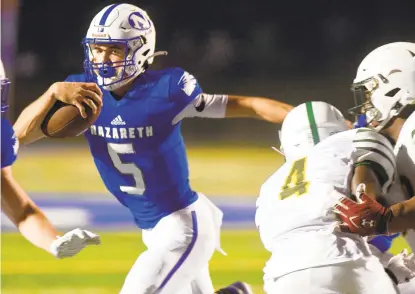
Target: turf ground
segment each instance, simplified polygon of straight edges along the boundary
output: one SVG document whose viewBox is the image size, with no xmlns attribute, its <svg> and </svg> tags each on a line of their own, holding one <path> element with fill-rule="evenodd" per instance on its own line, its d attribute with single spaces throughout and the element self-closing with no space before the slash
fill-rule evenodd
<svg viewBox="0 0 415 294">
<path fill-rule="evenodd" d="M 138 255 L 143 249 L 139 233 L 131 232 L 110 233 L 102 232 L 103 243 L 100 247 L 88 249 L 72 259 L 57 260 L 40 250 L 32 246 L 17 233 L 2 233 L 1 264 L 1 294 L 49 294 L 86 293 L 91 294 L 118 293 L 126 274 Z M 188 151 L 191 176 L 191 183 L 194 189 L 203 192 L 207 195 L 226 195 L 238 197 L 255 197 L 260 185 L 281 163 L 281 157 L 267 148 L 241 148 L 217 146 L 210 148 L 192 148 Z M 105 192 L 105 188 L 100 181 L 92 161 L 85 147 L 72 146 L 68 148 L 27 148 L 22 148 L 18 162 L 14 166 L 14 175 L 28 192 Z M 262 248 L 256 230 L 235 230 L 222 232 L 222 245 L 229 256 L 223 256 L 216 252 L 211 264 L 211 273 L 216 288 L 230 283 L 236 280 L 243 280 L 253 284 L 255 293 L 262 293 L 262 268 L 269 254 Z M 395 242 L 393 252 L 399 251 L 405 244 L 400 238 Z"/>
<path fill-rule="evenodd" d="M 71 259 L 57 260 L 42 251 L 35 248 L 16 233 L 2 234 L 2 289 L 1 294 L 65 294 L 69 293 L 90 294 L 118 293 L 126 274 L 138 255 L 144 249 L 138 233 L 102 233 L 102 245 L 98 248 L 91 247 Z M 217 288 L 237 280 L 243 280 L 252 284 L 254 289 L 255 293 L 262 293 L 262 268 L 269 255 L 262 247 L 256 231 L 234 230 L 236 231 L 224 231 L 222 235 L 223 248 L 229 254 L 225 257 L 216 252 L 210 266 L 213 282 Z M 398 251 L 403 245 L 398 241 L 394 246 L 393 252 Z"/>
<path fill-rule="evenodd" d="M 208 195 L 241 196 L 249 196 L 254 197 L 258 194 L 259 188 L 266 178 L 276 170 L 282 162 L 282 157 L 270 148 L 260 148 L 229 146 L 216 146 L 212 147 L 200 147 L 188 148 L 188 153 L 190 173 L 190 181 L 193 188 Z M 87 147 L 76 145 L 62 148 L 40 148 L 22 147 L 20 151 L 18 161 L 14 164 L 13 169 L 15 176 L 26 190 L 32 192 L 107 192 L 101 181 Z"/>
</svg>

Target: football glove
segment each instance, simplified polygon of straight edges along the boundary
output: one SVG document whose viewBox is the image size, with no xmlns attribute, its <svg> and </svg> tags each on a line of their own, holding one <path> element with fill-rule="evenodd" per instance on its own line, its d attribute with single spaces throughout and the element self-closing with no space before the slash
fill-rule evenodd
<svg viewBox="0 0 415 294">
<path fill-rule="evenodd" d="M 102 242 L 100 236 L 86 230 L 82 230 L 78 228 L 68 232 L 62 236 L 59 237 L 51 243 L 50 250 L 53 255 L 58 258 L 64 258 L 71 257 L 75 255 L 81 251 L 85 247 L 91 245 L 98 245 Z"/>
<path fill-rule="evenodd" d="M 391 210 L 385 207 L 365 194 L 363 187 L 358 187 L 356 195 L 357 199 L 357 202 L 352 200 L 345 196 L 340 198 L 334 208 L 333 212 L 336 213 L 341 222 L 339 226 L 340 230 L 344 232 L 356 233 L 362 236 L 368 236 L 380 234 L 386 234 L 388 231 L 388 224 L 393 216 Z"/>
</svg>

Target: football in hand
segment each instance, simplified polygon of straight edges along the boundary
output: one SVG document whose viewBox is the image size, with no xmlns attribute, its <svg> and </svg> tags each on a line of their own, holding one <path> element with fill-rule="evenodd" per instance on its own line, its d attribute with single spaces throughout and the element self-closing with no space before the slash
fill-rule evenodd
<svg viewBox="0 0 415 294">
<path fill-rule="evenodd" d="M 84 104 L 86 115 L 87 113 L 87 118 L 83 118 L 81 114 L 76 106 L 57 101 L 49 111 L 41 125 L 42 132 L 48 137 L 55 138 L 61 138 L 74 137 L 79 135 L 86 131 L 95 121 L 99 115 L 100 109 L 94 114 L 92 110 L 88 105 Z"/>
</svg>

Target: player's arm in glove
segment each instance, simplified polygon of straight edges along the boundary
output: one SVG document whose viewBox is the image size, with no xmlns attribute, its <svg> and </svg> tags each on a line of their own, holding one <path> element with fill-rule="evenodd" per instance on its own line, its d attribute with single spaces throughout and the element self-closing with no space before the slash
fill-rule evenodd
<svg viewBox="0 0 415 294">
<path fill-rule="evenodd" d="M 345 196 L 340 198 L 338 204 L 334 207 L 334 211 L 343 223 L 339 227 L 344 231 L 348 231 L 359 234 L 363 236 L 374 235 L 386 232 L 390 220 L 392 216 L 391 211 L 380 204 L 375 200 L 382 200 L 382 190 L 381 182 L 385 182 L 376 170 L 379 169 L 379 164 L 374 164 L 376 160 L 382 162 L 377 153 L 373 152 L 367 154 L 365 149 L 357 143 L 355 143 L 357 151 L 361 151 L 362 156 L 358 157 L 357 163 L 355 164 L 354 173 L 351 182 L 351 190 L 355 191 L 354 195 L 357 200 L 357 202 Z M 387 178 L 393 178 L 394 165 L 390 165 L 388 171 Z M 371 135 L 371 133 L 360 132 L 359 134 Z M 366 140 L 357 140 L 357 142 Z"/>
<path fill-rule="evenodd" d="M 34 245 L 43 249 L 57 257 L 60 258 L 73 256 L 80 251 L 86 246 L 100 244 L 100 237 L 90 232 L 78 229 L 69 232 L 63 236 L 59 238 L 58 233 L 54 227 L 35 203 L 30 198 L 20 186 L 13 177 L 11 167 L 9 166 L 1 169 L 1 200 L 2 210 L 6 215 L 16 226 L 24 237 Z"/>
<path fill-rule="evenodd" d="M 387 208 L 383 206 L 375 200 L 363 193 L 358 196 L 358 203 L 346 197 L 340 199 L 334 210 L 337 214 L 342 223 L 340 226 L 340 230 L 359 234 L 363 236 L 402 232 L 411 229 L 415 229 L 415 196 L 411 199 L 391 206 L 392 207 Z"/>
</svg>

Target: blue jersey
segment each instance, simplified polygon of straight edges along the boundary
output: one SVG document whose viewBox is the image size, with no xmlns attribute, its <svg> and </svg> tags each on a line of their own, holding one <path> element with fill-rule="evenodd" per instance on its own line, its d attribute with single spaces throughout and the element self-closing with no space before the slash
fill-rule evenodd
<svg viewBox="0 0 415 294">
<path fill-rule="evenodd" d="M 178 114 L 202 92 L 195 78 L 180 68 L 171 68 L 159 71 L 146 71 L 135 80 L 132 89 L 121 99 L 117 101 L 109 91 L 103 90 L 103 105 L 100 115 L 93 125 L 85 133 L 95 164 L 106 187 L 117 199 L 131 211 L 139 228 L 146 229 L 154 227 L 161 218 L 173 212 L 181 209 L 196 201 L 198 196 L 190 187 L 188 165 L 185 147 L 180 128 L 181 123 L 173 124 L 173 118 Z M 85 75 L 73 75 L 68 77 L 67 81 L 85 81 Z"/>
<path fill-rule="evenodd" d="M 1 168 L 7 167 L 12 165 L 16 159 L 19 145 L 13 129 L 10 123 L 7 119 L 2 117 L 1 120 Z"/>
</svg>

